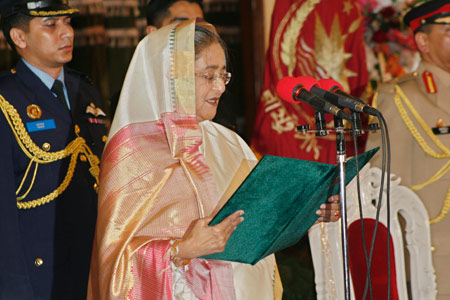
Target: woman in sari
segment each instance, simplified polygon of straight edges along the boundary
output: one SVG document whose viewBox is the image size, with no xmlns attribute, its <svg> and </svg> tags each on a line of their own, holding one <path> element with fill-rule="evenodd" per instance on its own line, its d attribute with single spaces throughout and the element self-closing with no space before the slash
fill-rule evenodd
<svg viewBox="0 0 450 300">
<path fill-rule="evenodd" d="M 273 254 L 253 265 L 204 259 L 198 257 L 223 251 L 229 237 L 242 220 L 243 211 L 237 211 L 215 226 L 208 225 L 214 215 L 253 168 L 257 161 L 251 150 L 237 134 L 211 121 L 215 115 L 218 102 L 231 76 L 226 70 L 225 46 L 210 24 L 187 21 L 182 23 L 169 25 L 149 35 L 138 45 L 127 74 L 118 107 L 103 156 L 99 192 L 98 216 L 89 286 L 88 299 L 256 299 L 281 299 L 282 289 Z M 319 211 L 320 220 L 337 219 L 338 203 L 328 204 Z"/>
</svg>

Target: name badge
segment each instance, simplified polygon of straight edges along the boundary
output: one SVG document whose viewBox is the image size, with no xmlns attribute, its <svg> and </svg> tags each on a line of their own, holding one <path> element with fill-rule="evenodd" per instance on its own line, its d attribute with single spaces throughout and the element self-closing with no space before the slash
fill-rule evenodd
<svg viewBox="0 0 450 300">
<path fill-rule="evenodd" d="M 432 128 L 432 130 L 435 135 L 446 134 L 450 134 L 450 126 L 444 126 L 440 127 L 436 127 Z"/>
<path fill-rule="evenodd" d="M 33 132 L 47 130 L 54 129 L 56 128 L 55 124 L 54 119 L 50 119 L 46 120 L 43 120 L 31 122 L 26 123 L 26 125 L 28 132 Z"/>
</svg>

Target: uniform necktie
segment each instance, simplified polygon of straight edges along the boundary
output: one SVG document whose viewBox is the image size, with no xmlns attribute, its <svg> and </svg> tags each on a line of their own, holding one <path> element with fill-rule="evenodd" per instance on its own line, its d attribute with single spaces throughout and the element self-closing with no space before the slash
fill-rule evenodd
<svg viewBox="0 0 450 300">
<path fill-rule="evenodd" d="M 66 100 L 63 89 L 63 83 L 59 80 L 55 80 L 53 85 L 51 89 L 52 92 L 55 93 L 57 98 L 59 102 L 63 104 L 66 109 L 68 109 L 67 103 Z"/>
</svg>

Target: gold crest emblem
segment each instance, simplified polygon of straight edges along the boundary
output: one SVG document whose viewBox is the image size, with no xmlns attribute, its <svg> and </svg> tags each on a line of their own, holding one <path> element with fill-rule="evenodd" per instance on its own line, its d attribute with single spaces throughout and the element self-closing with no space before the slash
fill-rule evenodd
<svg viewBox="0 0 450 300">
<path fill-rule="evenodd" d="M 42 113 L 41 109 L 38 105 L 32 104 L 27 107 L 27 114 L 29 118 L 34 119 L 38 119 L 40 118 Z"/>
</svg>

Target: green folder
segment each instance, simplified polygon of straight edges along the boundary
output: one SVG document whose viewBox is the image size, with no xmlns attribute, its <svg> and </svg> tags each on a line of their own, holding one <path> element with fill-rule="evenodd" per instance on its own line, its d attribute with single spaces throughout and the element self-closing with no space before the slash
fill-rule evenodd
<svg viewBox="0 0 450 300">
<path fill-rule="evenodd" d="M 232 196 L 212 220 L 210 225 L 215 225 L 234 212 L 240 209 L 244 210 L 244 220 L 232 234 L 223 252 L 202 257 L 204 258 L 240 262 L 254 265 L 263 258 L 297 243 L 318 218 L 316 212 L 322 203 L 326 202 L 329 196 L 339 193 L 339 168 L 335 165 L 275 156 L 265 155 Z M 350 158 L 346 164 L 346 184 L 348 184 L 356 174 L 355 158 Z M 360 169 L 368 162 L 379 148 L 375 148 L 358 156 L 358 160 Z"/>
</svg>

